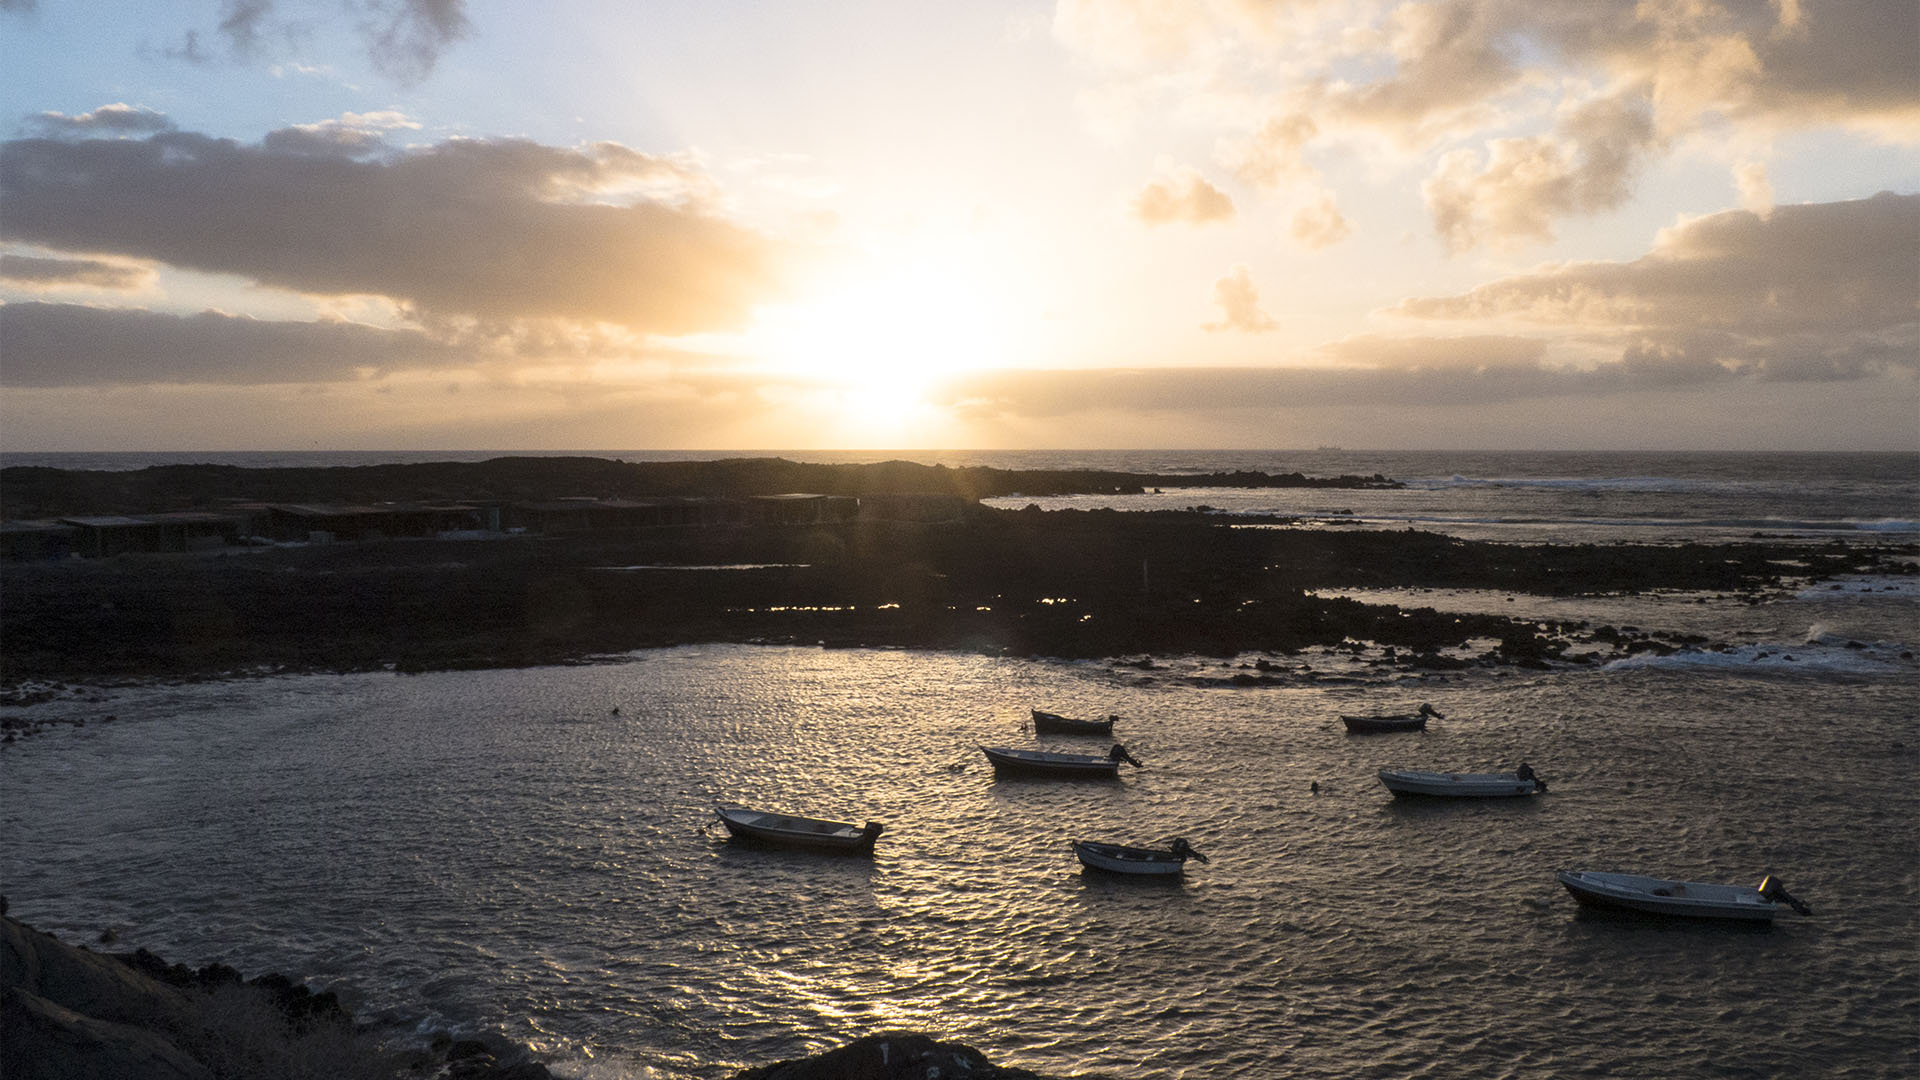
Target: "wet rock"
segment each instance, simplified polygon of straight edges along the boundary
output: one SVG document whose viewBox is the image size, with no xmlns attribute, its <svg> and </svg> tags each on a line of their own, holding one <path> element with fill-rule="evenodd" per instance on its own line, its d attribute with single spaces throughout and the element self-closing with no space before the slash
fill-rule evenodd
<svg viewBox="0 0 1920 1080">
<path fill-rule="evenodd" d="M 1027 1070 L 993 1065 L 981 1052 L 961 1044 L 940 1044 L 924 1034 L 896 1032 L 863 1037 L 848 1045 L 807 1058 L 755 1067 L 736 1074 L 731 1080 L 928 1080 L 932 1078 L 966 1078 L 970 1080 L 1047 1080 L 1044 1076 Z"/>
</svg>

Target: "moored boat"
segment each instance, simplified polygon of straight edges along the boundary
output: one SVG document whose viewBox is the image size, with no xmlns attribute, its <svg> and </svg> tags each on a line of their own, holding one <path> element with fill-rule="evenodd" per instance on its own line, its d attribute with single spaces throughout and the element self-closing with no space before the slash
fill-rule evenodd
<svg viewBox="0 0 1920 1080">
<path fill-rule="evenodd" d="M 1119 717 L 1111 715 L 1103 719 L 1089 720 L 1067 717 L 1033 708 L 1030 714 L 1035 734 L 1059 734 L 1104 736 L 1111 734 L 1114 722 Z"/>
<path fill-rule="evenodd" d="M 1517 771 L 1508 773 L 1444 773 L 1414 770 L 1380 769 L 1377 774 L 1382 783 L 1396 796 L 1416 796 L 1470 798 L 1485 798 L 1523 796 L 1546 791 L 1546 783 L 1524 763 Z"/>
<path fill-rule="evenodd" d="M 1440 713 L 1429 704 L 1423 703 L 1416 712 L 1404 714 L 1378 715 L 1342 715 L 1341 719 L 1348 733 L 1355 734 L 1398 732 L 1423 730 L 1429 717 L 1444 719 L 1444 715 Z"/>
<path fill-rule="evenodd" d="M 1174 838 L 1165 849 L 1135 847 L 1095 841 L 1071 840 L 1070 846 L 1084 867 L 1120 874 L 1164 876 L 1182 874 L 1186 860 L 1191 859 L 1207 862 L 1207 857 L 1191 847 L 1184 838 Z"/>
<path fill-rule="evenodd" d="M 854 854 L 870 854 L 885 825 L 871 820 L 862 825 L 754 809 L 731 804 L 716 804 L 717 815 L 733 837 L 768 844 Z"/>
<path fill-rule="evenodd" d="M 1758 887 L 1679 881 L 1632 874 L 1585 871 L 1561 871 L 1556 877 L 1581 905 L 1654 915 L 1770 922 L 1782 908 L 1790 907 L 1804 916 L 1812 914 L 1810 907 L 1789 894 L 1773 876 L 1765 876 Z"/>
<path fill-rule="evenodd" d="M 980 747 L 998 773 L 1078 778 L 1112 778 L 1118 776 L 1118 765 L 1124 761 L 1139 767 L 1139 763 L 1117 742 L 1106 756 L 1061 753 L 1003 747 Z"/>
</svg>

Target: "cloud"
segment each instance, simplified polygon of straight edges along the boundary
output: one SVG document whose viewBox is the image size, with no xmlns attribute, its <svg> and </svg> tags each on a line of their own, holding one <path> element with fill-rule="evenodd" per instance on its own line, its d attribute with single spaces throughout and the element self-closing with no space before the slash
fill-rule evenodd
<svg viewBox="0 0 1920 1080">
<path fill-rule="evenodd" d="M 676 334 L 735 327 L 777 287 L 777 246 L 768 238 L 727 221 L 709 208 L 710 181 L 691 165 L 609 143 L 559 149 L 520 139 L 461 139 L 401 150 L 383 149 L 345 130 L 286 129 L 251 145 L 189 132 L 163 131 L 141 139 L 15 139 L 0 145 L 0 238 L 61 250 L 153 260 L 184 269 L 241 276 L 258 284 L 315 295 L 377 295 L 433 317 L 491 320 L 554 318 L 609 322 L 647 333 Z"/>
<path fill-rule="evenodd" d="M 1709 383 L 1732 383 L 1737 377 L 1723 369 L 1699 369 L 1678 380 L 1669 368 L 1587 370 L 1553 367 L 1539 361 L 1540 343 L 1526 340 L 1428 338 L 1421 340 L 1368 339 L 1334 346 L 1329 351 L 1348 360 L 1388 361 L 1335 367 L 1192 368 L 999 371 L 963 377 L 942 387 L 941 402 L 976 417 L 1057 418 L 1097 412 L 1203 414 L 1253 410 L 1364 406 L 1425 407 L 1475 406 L 1559 397 L 1580 398 Z"/>
<path fill-rule="evenodd" d="M 439 344 L 416 330 L 391 330 L 344 322 L 296 322 L 260 320 L 209 311 L 185 317 L 147 310 L 36 302 L 0 304 L 0 340 L 5 340 L 5 364 L 0 366 L 0 384 L 10 388 L 168 384 L 234 384 L 317 383 L 361 378 L 375 372 L 465 365 L 473 359 L 470 351 Z"/>
<path fill-rule="evenodd" d="M 1222 141 L 1215 156 L 1246 183 L 1270 190 L 1281 188 L 1291 183 L 1316 179 L 1317 171 L 1305 160 L 1305 147 L 1320 129 L 1306 113 L 1295 112 L 1267 118 L 1257 129 L 1247 136 Z"/>
<path fill-rule="evenodd" d="M 262 24 L 272 6 L 271 0 L 226 0 L 223 6 L 223 15 L 218 28 L 221 33 L 229 38 L 236 56 L 250 56 L 258 49 L 262 31 Z"/>
<path fill-rule="evenodd" d="M 1351 234 L 1351 227 L 1330 192 L 1323 192 L 1314 202 L 1296 211 L 1290 224 L 1290 234 L 1295 241 L 1304 247 L 1317 250 L 1339 243 Z"/>
<path fill-rule="evenodd" d="M 50 136 L 108 134 L 147 134 L 172 130 L 175 125 L 165 115 L 145 107 L 114 103 L 74 117 L 57 112 L 44 112 L 30 119 L 33 127 Z"/>
<path fill-rule="evenodd" d="M 1761 162 L 1744 162 L 1735 168 L 1734 177 L 1741 208 L 1763 217 L 1771 213 L 1774 203 L 1774 192 L 1765 164 Z"/>
<path fill-rule="evenodd" d="M 128 291 L 147 286 L 155 276 L 151 268 L 113 263 L 95 259 L 72 259 L 0 254 L 0 279 L 28 290 L 38 290 L 63 286 L 78 286 L 121 291 Z"/>
<path fill-rule="evenodd" d="M 1216 280 L 1214 284 L 1214 301 L 1222 308 L 1224 316 L 1221 321 L 1202 324 L 1205 330 L 1215 332 L 1232 330 L 1250 333 L 1267 332 L 1278 325 L 1260 306 L 1258 290 L 1252 280 L 1249 269 L 1244 265 L 1235 265 L 1228 275 Z"/>
<path fill-rule="evenodd" d="M 1761 377 L 1791 380 L 1852 377 L 1920 369 L 1920 311 L 1916 311 L 1916 282 L 1920 280 L 1920 195 L 1880 194 L 1865 200 L 1777 207 L 1768 217 L 1736 210 L 1682 223 L 1662 232 L 1650 253 L 1632 262 L 1566 263 L 1498 280 L 1456 296 L 1405 300 L 1392 313 L 1420 320 L 1520 324 L 1574 331 L 1612 341 L 1632 362 L 1713 363 Z"/>
<path fill-rule="evenodd" d="M 1150 226 L 1179 223 L 1200 225 L 1232 219 L 1236 213 L 1232 199 L 1191 168 L 1180 168 L 1169 178 L 1153 180 L 1134 196 L 1130 208 L 1137 219 Z"/>
<path fill-rule="evenodd" d="M 418 82 L 431 74 L 442 52 L 471 31 L 463 0 L 364 0 L 370 18 L 361 27 L 367 38 L 370 57 L 377 69 L 401 82 Z"/>
<path fill-rule="evenodd" d="M 1746 144 L 1795 130 L 1843 130 L 1906 143 L 1920 142 L 1920 81 L 1912 44 L 1920 39 L 1920 6 L 1906 0 L 1805 4 L 1792 0 L 1599 0 L 1573 5 L 1504 0 L 1295 0 L 1256 4 L 1239 0 L 1059 0 L 1054 35 L 1079 58 L 1094 95 L 1216 133 L 1219 160 L 1247 183 L 1269 190 L 1318 179 L 1303 154 L 1309 142 L 1328 151 L 1385 140 L 1411 154 L 1438 158 L 1425 190 L 1436 231 L 1451 249 L 1547 239 L 1558 219 L 1601 213 L 1623 204 L 1640 169 L 1691 135 Z"/>
<path fill-rule="evenodd" d="M 278 52 L 295 56 L 312 37 L 315 24 L 339 17 L 340 9 L 344 8 L 374 70 L 399 83 L 414 84 L 430 76 L 444 52 L 472 32 L 464 0 L 347 0 L 343 3 L 309 0 L 291 5 L 304 10 L 290 16 L 283 13 L 288 5 L 272 0 L 223 0 L 218 21 L 209 35 L 199 28 L 188 28 L 181 33 L 180 44 L 164 50 L 167 57 L 198 65 L 211 64 L 215 58 L 203 42 L 210 37 L 225 39 L 231 59 L 245 64 Z"/>
<path fill-rule="evenodd" d="M 1449 250 L 1462 251 L 1485 241 L 1508 245 L 1519 240 L 1550 240 L 1553 221 L 1564 215 L 1612 209 L 1627 200 L 1634 171 L 1643 157 L 1657 144 L 1651 114 L 1630 99 L 1616 98 L 1586 102 L 1561 122 L 1557 135 L 1492 140 L 1484 168 L 1474 150 L 1456 150 L 1445 155 L 1422 189 L 1436 230 Z"/>
</svg>

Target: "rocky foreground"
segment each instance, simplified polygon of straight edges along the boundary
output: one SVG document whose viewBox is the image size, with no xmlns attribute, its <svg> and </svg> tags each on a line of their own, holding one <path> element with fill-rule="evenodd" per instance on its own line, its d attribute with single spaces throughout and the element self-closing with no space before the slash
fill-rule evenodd
<svg viewBox="0 0 1920 1080">
<path fill-rule="evenodd" d="M 499 1037 L 433 1037 L 425 1047 L 395 1048 L 346 1013 L 333 993 L 314 993 L 281 975 L 247 978 L 224 964 L 192 969 L 169 964 L 145 950 L 115 955 L 71 946 L 8 917 L 0 916 L 0 1075 L 12 1080 L 395 1080 L 431 1077 L 440 1080 L 549 1080 L 555 1075 L 521 1048 Z M 808 1058 L 755 1067 L 738 1074 L 737 1080 L 920 1080 L 932 1076 L 1006 1080 L 1046 1080 L 1037 1073 L 994 1066 L 975 1050 L 913 1033 L 884 1033 Z"/>
</svg>

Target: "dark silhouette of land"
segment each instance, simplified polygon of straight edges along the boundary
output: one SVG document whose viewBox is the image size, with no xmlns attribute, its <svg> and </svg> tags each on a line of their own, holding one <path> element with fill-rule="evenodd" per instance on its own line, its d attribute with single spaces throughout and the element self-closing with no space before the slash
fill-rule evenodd
<svg viewBox="0 0 1920 1080">
<path fill-rule="evenodd" d="M 958 515 L 935 523 L 860 519 L 824 523 L 617 529 L 479 540 L 388 541 L 0 564 L 0 683 L 202 677 L 263 670 L 422 670 L 557 663 L 648 647 L 704 641 L 893 646 L 1071 657 L 1290 652 L 1318 645 L 1370 643 L 1407 669 L 1593 661 L 1700 640 L 1362 603 L 1310 594 L 1335 587 L 1464 587 L 1559 595 L 1673 589 L 1751 595 L 1842 573 L 1913 573 L 1912 547 L 1766 542 L 1724 545 L 1517 545 L 1463 541 L 1424 532 L 1309 529 L 1200 512 L 1002 511 L 966 502 Z M 777 461 L 674 463 L 657 469 L 589 459 L 510 459 L 479 464 L 276 471 L 195 467 L 66 475 L 66 488 L 43 470 L 0 469 L 8 509 L 72 505 L 90 513 L 152 510 L 264 496 L 311 499 L 543 497 L 559 491 L 608 496 L 747 493 L 802 489 L 865 493 L 1081 490 L 1128 474 L 1033 474 L 906 465 L 806 466 Z M 1473 639 L 1498 643 L 1467 660 L 1456 650 Z"/>
<path fill-rule="evenodd" d="M 1135 493 L 1154 488 L 1388 488 L 1401 486 L 1383 475 L 1310 478 L 1301 474 L 1246 472 L 1159 475 L 1090 470 L 1015 471 L 986 467 L 953 468 L 902 461 L 836 465 L 800 463 L 772 457 L 680 462 L 633 462 L 587 457 L 508 457 L 473 463 L 454 462 L 311 468 L 249 468 L 215 465 L 168 465 L 128 471 L 66 470 L 29 466 L 0 468 L 0 505 L 9 519 L 212 508 L 224 502 L 396 502 L 541 500 L 559 497 L 636 498 L 682 496 L 750 496 L 804 492 L 833 495 L 913 494 L 958 496 L 970 500 L 1018 495 L 1041 496 L 1080 493 Z"/>
</svg>

